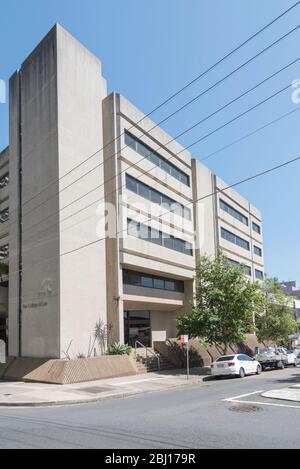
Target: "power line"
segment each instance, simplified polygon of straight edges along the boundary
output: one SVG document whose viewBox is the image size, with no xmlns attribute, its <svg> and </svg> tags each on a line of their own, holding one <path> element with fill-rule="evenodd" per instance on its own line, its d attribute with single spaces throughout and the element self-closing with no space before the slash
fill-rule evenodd
<svg viewBox="0 0 300 469">
<path fill-rule="evenodd" d="M 184 204 L 184 207 L 194 204 L 213 196 L 235 187 L 244 183 L 248 182 L 257 178 L 275 171 L 287 166 L 300 160 L 300 155 L 294 158 L 283 163 L 273 167 L 249 177 L 230 185 L 223 189 L 215 191 L 211 193 L 201 197 L 187 204 Z M 86 244 L 78 248 L 66 252 L 59 255 L 62 257 L 67 255 L 78 251 L 86 247 L 90 246 L 106 239 L 105 237 Z M 127 231 L 127 226 L 126 228 L 116 233 L 117 235 Z M 169 213 L 171 213 L 169 209 L 168 211 L 160 215 L 159 218 L 160 218 Z M 143 220 L 143 223 L 151 220 L 150 216 L 147 220 Z"/>
<path fill-rule="evenodd" d="M 252 57 L 221 79 L 202 92 L 179 108 L 164 119 L 156 124 L 147 131 L 148 134 L 167 120 L 193 103 L 230 77 L 234 74 L 239 71 L 271 48 L 290 35 L 299 30 L 300 26 L 299 25 L 292 29 L 275 41 Z M 102 166 L 107 160 L 113 157 L 116 154 L 114 153 L 107 158 L 101 162 L 97 164 L 92 168 L 79 177 L 68 184 L 60 190 L 55 194 L 39 204 L 27 212 L 22 215 L 25 216 L 42 206 L 47 202 L 66 190 L 67 189 L 83 179 L 85 177 L 93 172 L 98 168 Z M 128 145 L 124 145 L 119 151 L 121 151 L 128 147 Z M 114 177 L 104 181 L 107 182 L 114 179 Z M 144 136 L 144 132 L 138 137 L 140 138 Z M 41 194 L 44 190 L 34 196 L 35 197 Z M 98 186 L 99 188 L 103 186 L 104 182 Z M 163 145 L 159 145 L 158 149 L 162 148 Z M 145 158 L 144 156 L 139 162 L 143 161 Z M 132 125 L 130 129 L 133 127 Z M 26 201 L 24 205 L 27 203 Z"/>
<path fill-rule="evenodd" d="M 291 84 L 288 84 L 287 86 L 274 93 L 250 108 L 236 116 L 232 119 L 228 121 L 212 131 L 202 137 L 198 139 L 175 154 L 170 156 L 171 157 L 165 160 L 169 161 L 175 156 L 178 156 L 185 151 L 190 148 L 209 137 L 213 134 L 229 125 L 250 112 L 256 109 L 262 105 L 280 94 L 290 88 Z M 104 200 L 109 195 L 119 192 L 121 189 L 126 187 L 126 182 L 116 190 L 110 192 L 104 196 L 92 202 L 66 217 L 61 219 L 57 224 L 65 221 L 69 219 L 87 209 L 95 204 L 100 202 Z M 209 116 L 213 115 L 229 105 L 228 103 L 222 107 L 222 108 L 201 120 L 186 131 L 176 136 L 166 143 L 165 145 L 169 145 L 169 144 L 177 139 L 177 138 L 206 120 Z M 53 213 L 40 222 L 34 224 L 24 230 L 29 230 L 43 222 L 55 215 L 57 213 Z M 148 170 L 142 170 L 140 175 L 139 175 L 138 179 L 142 176 L 148 174 L 156 168 L 154 164 L 153 167 Z M 260 85 L 260 84 L 257 85 L 241 95 L 241 97 Z M 128 171 L 128 167 L 118 173 L 115 177 L 127 171 Z M 134 165 L 135 166 L 146 158 L 144 157 L 136 163 Z M 237 97 L 229 103 L 234 102 L 240 97 Z M 267 78 L 261 82 L 262 83 L 266 82 Z M 82 199 L 81 198 L 85 196 L 81 196 L 77 201 Z M 60 211 L 64 209 L 63 206 Z M 130 165 L 129 168 L 133 166 L 133 165 Z"/>
<path fill-rule="evenodd" d="M 260 172 L 227 186 L 223 189 L 217 190 L 207 194 L 184 205 L 186 207 L 192 205 L 208 198 L 225 192 L 230 189 L 234 188 L 247 182 L 251 181 L 268 174 L 288 166 L 296 162 L 300 161 L 300 155 L 293 158 L 278 165 L 272 167 L 266 170 Z M 35 266 L 40 264 L 44 262 L 56 259 L 57 260 L 61 257 L 71 254 L 85 248 L 96 244 L 104 240 L 105 242 L 106 236 L 96 240 L 85 244 L 77 248 L 37 262 Z M 159 216 L 159 219 L 172 212 L 168 210 Z M 116 232 L 116 236 L 126 231 L 127 231 L 127 227 L 122 230 Z M 13 272 L 9 272 L 9 275 L 15 274 L 21 271 L 19 270 Z M 21 270 L 22 272 L 33 269 L 29 267 Z M 143 221 L 143 223 L 152 220 L 150 216 L 149 218 Z"/>
<path fill-rule="evenodd" d="M 131 129 L 136 126 L 145 119 L 176 97 L 193 84 L 212 70 L 248 43 L 264 31 L 299 5 L 300 1 L 299 1 L 294 4 L 247 39 L 238 46 L 228 53 L 207 69 L 172 95 L 156 107 L 137 122 L 133 124 L 130 128 Z M 101 151 L 105 148 L 110 145 L 122 136 L 125 133 L 123 132 L 94 153 L 88 157 L 76 166 L 59 178 L 57 178 L 47 185 L 43 189 L 33 196 L 25 201 L 22 205 L 25 205 L 33 200 L 51 186 L 65 177 L 80 167 L 86 162 L 95 156 Z M 294 31 L 292 30 L 273 44 L 273 45 L 283 39 Z M 166 117 L 164 120 L 157 124 L 157 126 L 168 119 Z M 171 118 L 174 114 L 172 112 Z M 150 129 L 149 132 L 152 130 L 154 129 Z M 198 99 L 197 97 L 194 99 Z"/>
<path fill-rule="evenodd" d="M 205 161 L 219 153 L 244 140 L 254 135 L 260 131 L 263 130 L 268 127 L 293 114 L 296 112 L 300 111 L 300 107 L 296 107 L 296 108 L 288 112 L 269 122 L 249 133 L 220 148 L 217 150 L 200 159 L 201 162 Z"/>
<path fill-rule="evenodd" d="M 256 129 L 253 132 L 249 133 L 225 146 L 212 153 L 201 159 L 199 161 L 203 161 L 228 148 L 240 142 L 262 130 L 268 127 L 293 114 L 296 112 L 300 111 L 300 107 L 297 107 L 297 108 L 282 115 L 275 119 Z M 49 241 L 55 239 L 53 238 L 44 241 L 35 245 L 35 247 L 38 246 L 48 243 Z M 77 222 L 73 225 L 61 231 L 65 231 L 72 228 L 77 225 L 78 225 L 79 222 Z M 80 221 L 80 223 L 90 218 L 90 215 L 83 220 Z M 26 252 L 32 250 L 32 248 L 28 248 L 30 249 L 25 249 L 24 252 Z M 29 236 L 26 241 L 31 238 Z M 58 237 L 54 238 L 58 240 Z M 42 230 L 42 232 L 44 231 L 46 230 Z M 54 214 L 50 215 L 53 216 Z"/>
<path fill-rule="evenodd" d="M 277 96 L 291 87 L 291 84 L 289 84 L 257 104 L 235 117 L 229 121 L 210 132 L 194 142 L 190 145 L 185 148 L 186 150 L 194 146 L 215 133 L 229 125 L 238 119 L 242 117 L 251 111 L 258 108 L 258 107 L 267 102 L 271 99 Z"/>
<path fill-rule="evenodd" d="M 257 84 L 224 105 L 212 113 L 200 120 L 195 124 L 183 131 L 167 142 L 162 146 L 166 147 L 176 140 L 195 128 L 207 120 L 223 110 L 232 104 L 256 89 L 260 86 L 268 81 L 273 78 L 280 73 L 293 65 L 299 61 L 300 57 L 297 58 L 261 81 Z M 101 184 L 90 190 L 83 195 L 77 198 L 65 206 L 60 208 L 59 210 L 48 216 L 44 219 L 25 229 L 24 231 L 26 231 L 46 220 L 77 202 L 101 187 L 108 182 L 114 180 L 118 176 L 122 174 L 126 170 L 122 170 L 117 174 L 113 177 L 109 178 L 105 180 Z M 24 217 L 46 203 L 51 197 L 50 198 L 40 203 L 40 204 L 24 214 Z M 84 175 L 71 183 L 60 191 L 61 192 L 65 189 L 69 187 L 79 180 L 86 175 Z M 144 157 L 137 161 L 136 165 L 148 158 Z M 154 150 L 156 151 L 163 147 L 160 145 Z M 93 171 L 96 168 L 92 168 L 87 174 Z M 57 197 L 56 193 L 52 198 Z M 275 96 L 272 96 L 267 99 L 268 100 Z M 189 147 L 186 147 L 186 149 L 190 148 L 194 144 Z M 127 145 L 120 150 L 121 152 Z M 110 195 L 114 192 L 112 192 L 106 195 Z M 99 202 L 105 198 L 98 200 Z M 174 156 L 178 156 L 178 152 L 177 154 Z M 133 164 L 129 166 L 130 168 Z M 238 119 L 239 117 L 235 118 Z"/>
<path fill-rule="evenodd" d="M 202 77 L 237 51 L 242 47 L 285 15 L 300 4 L 300 0 L 293 5 L 269 23 L 262 28 L 233 50 L 230 52 L 217 62 L 199 75 L 178 91 L 165 100 L 165 101 L 155 108 L 138 122 L 131 126 L 131 128 L 134 127 L 147 117 L 158 110 L 173 99 L 190 86 L 198 81 Z M 44 188 L 42 192 L 46 190 L 48 187 L 69 174 L 94 156 L 99 152 L 105 148 L 104 147 L 88 157 L 85 161 L 81 162 L 79 166 L 71 168 L 72 170 L 51 183 L 48 186 Z M 38 196 L 41 192 L 24 202 L 23 206 Z M 113 140 L 106 145 L 107 146 L 109 145 L 122 136 L 122 134 L 113 139 Z M 274 168 L 268 171 L 273 171 L 278 168 L 283 166 L 279 166 Z M 298 159 L 285 163 L 284 165 L 289 164 Z M 257 177 L 267 173 L 262 173 L 254 177 Z M 240 184 L 245 181 L 240 182 L 235 185 Z M 228 186 L 229 188 L 234 186 Z M 67 253 L 63 254 L 66 255 Z M 54 257 L 57 258 L 57 256 Z"/>
</svg>

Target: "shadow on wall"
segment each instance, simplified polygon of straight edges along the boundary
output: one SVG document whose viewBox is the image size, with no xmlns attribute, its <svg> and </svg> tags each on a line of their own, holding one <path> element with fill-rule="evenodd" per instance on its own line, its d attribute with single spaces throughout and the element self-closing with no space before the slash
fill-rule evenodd
<svg viewBox="0 0 300 469">
<path fill-rule="evenodd" d="M 235 346 L 228 346 L 222 345 L 214 346 L 210 346 L 206 348 L 201 345 L 197 339 L 193 339 L 189 341 L 190 367 L 210 367 L 213 361 L 214 361 L 221 356 L 227 354 L 234 354 L 241 353 L 246 354 L 252 357 L 254 356 L 256 347 L 264 348 L 267 344 L 258 342 L 256 336 L 249 334 L 246 338 L 245 342 Z M 186 348 L 176 339 L 169 339 L 165 342 L 154 342 L 154 349 L 164 357 L 176 367 L 183 368 L 186 366 Z"/>
</svg>

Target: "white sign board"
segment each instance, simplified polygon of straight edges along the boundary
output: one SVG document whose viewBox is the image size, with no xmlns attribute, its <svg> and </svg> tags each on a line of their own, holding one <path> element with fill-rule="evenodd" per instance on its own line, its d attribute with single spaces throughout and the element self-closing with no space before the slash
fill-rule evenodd
<svg viewBox="0 0 300 469">
<path fill-rule="evenodd" d="M 0 363 L 4 364 L 5 362 L 6 364 L 6 343 L 2 340 L 0 340 Z"/>
<path fill-rule="evenodd" d="M 181 334 L 180 339 L 181 344 L 187 344 L 189 340 L 189 336 L 187 335 L 182 335 Z"/>
</svg>

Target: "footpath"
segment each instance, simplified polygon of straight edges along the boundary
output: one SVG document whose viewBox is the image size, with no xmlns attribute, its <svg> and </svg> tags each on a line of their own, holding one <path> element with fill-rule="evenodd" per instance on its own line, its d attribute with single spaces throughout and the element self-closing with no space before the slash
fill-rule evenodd
<svg viewBox="0 0 300 469">
<path fill-rule="evenodd" d="M 298 402 L 300 403 L 300 384 L 295 384 L 297 385 L 291 385 L 291 386 L 279 389 L 272 390 L 262 393 L 262 397 L 280 400 L 285 400 L 289 401 Z"/>
<path fill-rule="evenodd" d="M 191 370 L 193 371 L 188 380 L 185 370 L 174 370 L 161 372 L 142 374 L 128 377 L 104 379 L 99 381 L 80 383 L 68 385 L 59 385 L 38 383 L 20 382 L 8 382 L 0 381 L 0 407 L 35 407 L 46 406 L 71 405 L 89 403 L 112 399 L 129 398 L 129 397 L 151 392 L 162 391 L 170 389 L 202 384 L 209 374 L 209 369 L 196 369 Z"/>
</svg>

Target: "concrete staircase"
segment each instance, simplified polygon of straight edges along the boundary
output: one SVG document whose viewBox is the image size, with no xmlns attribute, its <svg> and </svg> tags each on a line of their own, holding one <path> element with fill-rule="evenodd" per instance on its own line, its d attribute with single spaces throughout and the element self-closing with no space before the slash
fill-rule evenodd
<svg viewBox="0 0 300 469">
<path fill-rule="evenodd" d="M 144 373 L 161 371 L 171 369 L 175 366 L 165 358 L 160 355 L 153 349 L 148 348 L 147 358 L 145 349 L 137 349 L 137 353 L 136 357 L 134 352 L 132 357 L 135 359 L 137 368 L 140 374 Z M 157 357 L 159 355 L 159 363 Z"/>
</svg>

